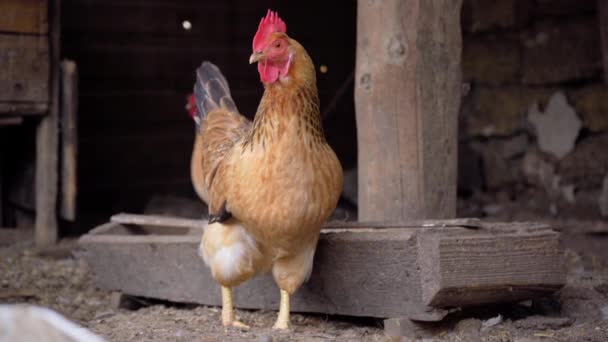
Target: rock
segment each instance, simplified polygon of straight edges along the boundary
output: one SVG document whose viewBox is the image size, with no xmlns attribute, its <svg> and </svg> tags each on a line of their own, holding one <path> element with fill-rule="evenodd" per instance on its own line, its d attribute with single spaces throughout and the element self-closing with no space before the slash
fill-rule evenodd
<svg viewBox="0 0 608 342">
<path fill-rule="evenodd" d="M 561 186 L 562 192 L 562 196 L 565 200 L 566 202 L 570 204 L 574 204 L 576 201 L 575 190 L 575 186 L 573 185 L 564 185 L 566 186 Z"/>
<path fill-rule="evenodd" d="M 506 185 L 516 182 L 520 177 L 521 159 L 511 160 L 503 157 L 503 156 L 495 146 L 486 146 L 482 151 L 482 162 L 484 174 L 485 186 L 489 189 L 494 190 Z"/>
<path fill-rule="evenodd" d="M 502 0 L 489 2 L 485 0 L 465 0 L 463 4 L 462 14 L 463 20 L 463 30 L 466 32 L 479 32 L 497 29 L 511 29 L 525 25 L 528 21 L 531 8 L 528 0 Z"/>
<path fill-rule="evenodd" d="M 534 315 L 536 316 L 530 316 L 526 318 L 518 320 L 513 323 L 514 326 L 521 329 L 535 329 L 537 330 L 558 329 L 572 325 L 573 321 L 567 317 L 549 317 Z"/>
<path fill-rule="evenodd" d="M 556 92 L 551 98 L 545 112 L 541 113 L 537 105 L 532 106 L 529 111 L 528 119 L 535 127 L 539 147 L 541 151 L 549 153 L 560 159 L 567 155 L 574 147 L 575 141 L 582 125 L 581 122 L 573 108 L 569 105 L 563 92 Z"/>
<path fill-rule="evenodd" d="M 469 37 L 463 41 L 463 50 L 462 65 L 463 79 L 467 82 L 472 82 L 497 85 L 508 83 L 517 83 L 519 77 L 521 66 L 521 54 L 519 40 L 517 36 L 509 34 L 510 35 L 495 35 L 473 36 Z"/>
<path fill-rule="evenodd" d="M 465 115 L 466 136 L 507 136 L 512 134 L 523 127 L 525 120 L 525 106 L 522 105 L 522 90 L 518 87 L 481 87 L 473 89 L 471 96 L 472 106 L 472 112 Z"/>
<path fill-rule="evenodd" d="M 491 318 L 482 322 L 482 326 L 481 329 L 482 331 L 486 330 L 503 322 L 503 319 L 502 315 L 499 314 L 498 316 Z"/>
<path fill-rule="evenodd" d="M 607 173 L 603 180 L 602 185 L 602 189 L 600 195 L 598 199 L 598 204 L 600 212 L 600 214 L 604 217 L 608 217 L 608 173 Z"/>
<path fill-rule="evenodd" d="M 505 159 L 511 159 L 516 157 L 523 156 L 527 150 L 529 146 L 529 140 L 527 134 L 516 134 L 518 135 L 511 136 L 504 138 L 499 138 L 493 139 L 488 141 L 488 146 L 491 146 L 495 152 Z"/>
<path fill-rule="evenodd" d="M 608 170 L 608 153 L 606 153 L 606 146 L 608 146 L 608 134 L 589 136 L 579 142 L 573 151 L 558 163 L 559 174 L 562 178 L 563 184 L 576 184 L 578 190 L 583 188 L 592 189 L 596 189 L 600 188 Z"/>
<path fill-rule="evenodd" d="M 548 157 L 545 156 L 538 151 L 534 150 L 529 150 L 523 158 L 522 167 L 522 172 L 529 184 L 533 184 L 545 189 L 551 188 L 555 177 L 555 167 Z"/>
<path fill-rule="evenodd" d="M 550 87 L 529 87 L 523 88 L 516 86 L 493 87 L 487 86 L 477 86 L 472 88 L 470 94 L 463 98 L 460 117 L 462 126 L 460 132 L 464 133 L 464 137 L 479 137 L 510 136 L 527 129 L 530 124 L 526 121 L 525 117 L 531 105 L 537 103 L 542 107 L 546 106 L 551 96 L 560 88 Z"/>
<path fill-rule="evenodd" d="M 536 24 L 533 29 L 523 34 L 524 46 L 522 53 L 522 82 L 526 84 L 543 85 L 591 78 L 597 75 L 601 68 L 601 59 L 598 24 L 594 16 L 590 16 L 557 22 L 547 21 Z"/>
<path fill-rule="evenodd" d="M 583 122 L 583 127 L 587 128 L 591 131 L 595 132 L 608 131 L 608 101 L 605 100 L 608 98 L 608 87 L 601 85 L 593 85 L 595 86 L 586 87 L 572 92 L 571 96 L 572 102 L 577 111 L 581 117 Z"/>
</svg>

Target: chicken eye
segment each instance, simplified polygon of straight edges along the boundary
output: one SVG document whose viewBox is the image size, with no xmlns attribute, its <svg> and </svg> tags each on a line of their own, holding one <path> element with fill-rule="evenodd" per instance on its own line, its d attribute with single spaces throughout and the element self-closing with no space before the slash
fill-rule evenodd
<svg viewBox="0 0 608 342">
<path fill-rule="evenodd" d="M 276 41 L 274 44 L 274 48 L 278 48 L 277 49 L 281 47 L 282 43 L 281 45 L 281 41 Z"/>
</svg>

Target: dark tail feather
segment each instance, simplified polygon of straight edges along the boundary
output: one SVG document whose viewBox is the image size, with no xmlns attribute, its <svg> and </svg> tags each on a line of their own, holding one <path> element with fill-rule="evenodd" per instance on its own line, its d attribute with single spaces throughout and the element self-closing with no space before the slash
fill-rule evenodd
<svg viewBox="0 0 608 342">
<path fill-rule="evenodd" d="M 201 120 L 205 118 L 210 111 L 220 107 L 233 112 L 239 112 L 231 96 L 229 85 L 217 66 L 205 60 L 196 71 L 197 80 L 194 86 L 194 94 L 199 116 Z"/>
</svg>

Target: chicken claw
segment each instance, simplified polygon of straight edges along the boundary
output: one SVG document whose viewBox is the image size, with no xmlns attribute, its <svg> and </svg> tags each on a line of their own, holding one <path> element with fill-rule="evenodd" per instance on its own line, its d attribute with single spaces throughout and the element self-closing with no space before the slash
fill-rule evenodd
<svg viewBox="0 0 608 342">
<path fill-rule="evenodd" d="M 280 307 L 278 317 L 272 329 L 279 330 L 288 330 L 290 325 L 290 294 L 286 291 L 281 289 L 280 292 L 281 297 L 280 298 Z"/>
<path fill-rule="evenodd" d="M 221 286 L 222 294 L 222 324 L 226 327 L 233 327 L 245 330 L 250 328 L 249 326 L 241 322 L 236 319 L 233 307 L 232 288 Z"/>
</svg>

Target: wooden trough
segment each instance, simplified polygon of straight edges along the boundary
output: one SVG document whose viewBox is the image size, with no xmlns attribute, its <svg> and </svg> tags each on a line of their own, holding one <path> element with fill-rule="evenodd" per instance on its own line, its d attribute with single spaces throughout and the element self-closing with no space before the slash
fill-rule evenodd
<svg viewBox="0 0 608 342">
<path fill-rule="evenodd" d="M 422 321 L 436 321 L 441 319 L 453 308 L 488 303 L 523 300 L 548 294 L 559 289 L 566 281 L 558 233 L 546 225 L 529 223 L 487 223 L 472 219 L 439 220 L 396 224 L 336 223 L 327 225 L 321 236 L 316 254 L 313 275 L 292 298 L 292 311 L 376 317 L 402 317 Z M 99 287 L 132 295 L 208 305 L 220 305 L 220 289 L 198 255 L 198 248 L 205 223 L 201 221 L 151 216 L 120 214 L 112 217 L 111 222 L 98 227 L 80 239 L 81 252 L 92 267 Z M 252 309 L 278 309 L 279 292 L 270 274 L 256 278 L 235 289 L 236 307 Z"/>
</svg>

